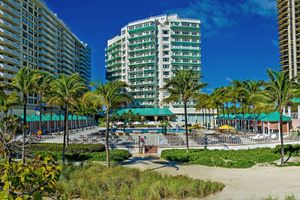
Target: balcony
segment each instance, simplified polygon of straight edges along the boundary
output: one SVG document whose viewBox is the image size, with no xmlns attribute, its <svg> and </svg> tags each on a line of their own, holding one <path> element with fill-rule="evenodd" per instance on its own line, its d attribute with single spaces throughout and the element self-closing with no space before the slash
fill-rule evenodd
<svg viewBox="0 0 300 200">
<path fill-rule="evenodd" d="M 39 27 L 42 28 L 41 31 L 43 29 L 44 30 L 48 33 L 53 37 L 58 37 L 57 33 L 52 31 L 52 29 L 50 29 L 43 23 L 41 23 Z"/>
<path fill-rule="evenodd" d="M 134 41 L 137 40 L 144 39 L 148 38 L 153 39 L 155 38 L 155 36 L 152 32 L 151 34 L 147 34 L 143 35 L 133 36 L 127 39 L 130 41 Z"/>
<path fill-rule="evenodd" d="M 139 32 L 143 32 L 147 31 L 156 30 L 156 26 L 155 25 L 151 25 L 149 26 L 139 27 L 137 28 L 128 30 L 128 33 L 131 34 Z"/>
<path fill-rule="evenodd" d="M 12 66 L 2 63 L 0 63 L 0 69 L 10 71 L 11 72 L 15 72 L 15 73 L 19 71 L 20 70 L 16 67 Z"/>
<path fill-rule="evenodd" d="M 6 28 L 7 29 L 12 32 L 17 33 L 21 32 L 20 31 L 18 27 L 17 29 L 18 26 L 15 26 L 11 24 L 4 20 L 0 19 L 0 27 Z"/>
<path fill-rule="evenodd" d="M 51 40 L 53 43 L 58 44 L 59 42 L 56 38 L 51 36 L 50 34 L 49 36 L 49 33 L 42 29 L 40 30 L 39 31 L 40 35 L 45 37 L 47 40 Z"/>
<path fill-rule="evenodd" d="M 129 44 L 128 47 L 130 48 L 138 46 L 154 45 L 155 45 L 155 41 L 154 40 L 152 41 L 147 41 L 136 43 Z"/>
<path fill-rule="evenodd" d="M 12 56 L 19 57 L 20 55 L 21 54 L 17 51 L 1 45 L 0 48 L 0 52 L 2 52 L 4 54 L 8 54 Z"/>
<path fill-rule="evenodd" d="M 154 59 L 153 61 L 142 62 L 138 63 L 130 63 L 129 66 L 133 66 L 146 65 L 154 65 L 155 63 Z"/>
<path fill-rule="evenodd" d="M 44 18 L 46 17 L 42 16 L 38 18 L 40 19 L 39 20 L 48 26 L 48 28 L 49 28 L 54 32 L 58 31 L 57 30 L 57 27 L 50 22 L 50 21 L 46 19 Z"/>
<path fill-rule="evenodd" d="M 0 60 L 2 60 L 2 61 L 10 63 L 15 65 L 19 65 L 20 63 L 20 61 L 18 59 L 14 58 L 4 55 L 1 55 L 0 53 Z"/>
<path fill-rule="evenodd" d="M 50 65 L 43 63 L 39 63 L 39 65 L 37 65 L 43 69 L 43 70 L 48 71 L 51 73 L 57 73 L 57 69 L 53 67 L 50 66 Z"/>
<path fill-rule="evenodd" d="M 14 75 L 3 72 L 0 72 L 0 76 L 1 78 L 10 79 L 14 78 Z"/>
<path fill-rule="evenodd" d="M 4 36 L 12 40 L 16 41 L 20 41 L 20 37 L 18 35 L 11 32 L 5 29 L 1 28 L 0 29 L 0 35 L 6 35 Z"/>
<path fill-rule="evenodd" d="M 155 59 L 155 55 L 141 55 L 143 56 L 138 56 L 130 57 L 127 59 L 131 61 L 132 60 L 138 60 L 147 59 L 147 60 L 151 59 L 151 60 Z"/>
<path fill-rule="evenodd" d="M 6 44 L 4 45 L 8 46 L 12 48 L 19 49 L 19 45 L 16 43 L 10 40 L 0 36 L 0 44 Z"/>
<path fill-rule="evenodd" d="M 176 51 L 177 50 L 187 50 L 196 51 L 200 51 L 200 45 L 199 47 L 185 46 L 172 46 L 171 49 Z"/>
<path fill-rule="evenodd" d="M 199 31 L 200 33 L 200 27 L 186 26 L 173 26 L 175 25 L 171 26 L 171 29 L 176 30 L 182 30 L 195 31 Z"/>
<path fill-rule="evenodd" d="M 14 9 L 10 6 L 2 1 L 0 3 L 0 7 L 1 11 L 2 9 L 6 10 L 11 13 L 15 15 L 15 16 L 19 16 L 19 11 L 18 11 Z M 16 3 L 17 2 L 13 2 L 14 6 Z"/>
<path fill-rule="evenodd" d="M 0 15 L 10 22 L 15 23 L 13 24 L 19 25 L 20 24 L 20 20 L 5 12 L 1 10 L 0 11 Z"/>
<path fill-rule="evenodd" d="M 57 63 L 52 61 L 52 60 L 49 59 L 44 57 L 40 57 L 39 60 L 40 61 L 44 63 L 46 63 L 52 66 L 56 66 L 57 64 Z"/>
<path fill-rule="evenodd" d="M 47 57 L 51 59 L 56 62 L 57 61 L 57 57 L 52 54 L 55 52 L 51 52 L 51 53 L 47 51 L 43 50 L 39 50 L 38 53 L 45 57 Z"/>
</svg>

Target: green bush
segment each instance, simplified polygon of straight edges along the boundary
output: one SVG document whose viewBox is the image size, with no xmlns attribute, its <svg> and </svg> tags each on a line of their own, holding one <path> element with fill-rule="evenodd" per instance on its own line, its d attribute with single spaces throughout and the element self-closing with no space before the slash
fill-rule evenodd
<svg viewBox="0 0 300 200">
<path fill-rule="evenodd" d="M 68 147 L 65 155 L 67 160 L 72 162 L 75 161 L 84 161 L 88 160 L 99 161 L 106 161 L 106 157 L 105 146 L 101 145 L 95 146 L 97 145 L 83 144 L 78 145 L 76 144 L 72 144 L 68 146 Z M 61 150 L 62 146 L 61 144 L 35 144 L 30 146 L 30 149 L 33 155 L 36 156 L 46 157 L 49 156 L 53 157 L 56 160 L 61 160 L 62 158 L 62 154 Z M 118 162 L 126 160 L 131 157 L 131 154 L 126 150 L 120 150 L 116 149 L 110 151 L 111 160 L 114 161 Z M 102 146 L 105 148 L 103 150 Z"/>
<path fill-rule="evenodd" d="M 257 148 L 259 149 L 237 150 L 189 150 L 188 154 L 185 150 L 181 149 L 173 150 L 166 150 L 162 151 L 161 156 L 162 158 L 167 160 L 187 163 L 194 164 L 198 164 L 208 166 L 215 166 L 229 168 L 248 168 L 253 166 L 258 163 L 268 163 L 273 162 L 278 159 L 279 159 L 280 155 L 274 152 L 274 150 L 269 148 Z"/>
<path fill-rule="evenodd" d="M 105 151 L 105 146 L 102 144 L 69 144 L 67 150 L 68 152 L 73 153 L 78 153 L 95 152 L 101 152 Z M 49 152 L 56 151 L 61 151 L 63 146 L 62 144 L 50 143 L 40 143 L 36 144 L 33 144 L 29 146 L 29 149 L 33 151 L 51 151 Z"/>
<path fill-rule="evenodd" d="M 38 156 L 36 159 L 30 160 L 25 164 L 20 162 L 4 163 L 0 163 L 0 199 L 42 199 L 43 195 L 52 193 L 56 191 L 56 184 L 59 179 L 61 171 L 61 167 L 51 158 L 46 158 L 42 161 Z"/>
<path fill-rule="evenodd" d="M 300 145 L 298 144 L 288 144 L 284 145 L 284 150 L 285 154 L 291 153 L 294 157 L 295 156 L 299 153 L 297 152 L 300 152 Z M 280 153 L 281 151 L 281 145 L 277 145 L 274 149 L 275 154 L 276 153 Z"/>
<path fill-rule="evenodd" d="M 97 199 L 110 200 L 121 200 L 125 199 L 136 200 L 144 199 L 148 200 L 165 199 L 201 198 L 213 193 L 221 191 L 225 187 L 223 184 L 209 181 L 197 180 L 189 178 L 185 176 L 174 176 L 162 175 L 156 172 L 150 171 L 140 171 L 136 169 L 117 167 L 108 168 L 98 164 L 93 164 L 82 167 L 69 167 L 72 169 L 65 169 L 61 180 L 58 185 L 58 191 L 61 195 L 61 198 L 68 199 L 77 198 L 91 200 Z"/>
</svg>

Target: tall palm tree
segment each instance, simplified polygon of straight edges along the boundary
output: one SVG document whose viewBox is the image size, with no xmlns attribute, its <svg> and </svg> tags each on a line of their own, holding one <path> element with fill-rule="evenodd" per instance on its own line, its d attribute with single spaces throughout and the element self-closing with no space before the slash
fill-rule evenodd
<svg viewBox="0 0 300 200">
<path fill-rule="evenodd" d="M 256 115 L 255 110 L 256 102 L 258 101 L 257 96 L 257 95 L 261 93 L 263 84 L 263 81 L 246 80 L 248 81 L 243 81 L 242 88 L 245 93 L 245 94 L 249 107 L 254 115 L 253 127 L 254 131 L 257 131 L 256 119 Z"/>
<path fill-rule="evenodd" d="M 40 111 L 39 118 L 39 130 L 42 130 L 42 122 L 43 108 L 42 104 L 43 105 L 44 96 L 47 92 L 48 88 L 49 89 L 51 81 L 55 78 L 46 72 L 40 71 L 37 73 L 39 74 L 39 78 L 37 80 L 35 84 L 36 84 L 35 91 L 37 93 L 38 97 L 39 111 Z"/>
<path fill-rule="evenodd" d="M 96 93 L 103 104 L 105 108 L 106 118 L 106 131 L 105 138 L 106 150 L 107 164 L 109 168 L 110 166 L 110 158 L 109 139 L 109 135 L 110 117 L 111 111 L 121 106 L 122 105 L 132 102 L 131 97 L 124 92 L 123 91 L 129 86 L 124 82 L 118 81 L 114 81 L 112 82 L 108 82 L 105 84 L 99 83 L 96 87 L 95 93 Z"/>
<path fill-rule="evenodd" d="M 84 82 L 80 76 L 79 74 L 74 74 L 70 76 L 62 75 L 58 78 L 53 80 L 50 84 L 50 93 L 53 99 L 51 100 L 57 103 L 57 106 L 61 106 L 64 107 L 64 127 L 63 142 L 62 157 L 62 161 L 65 165 L 65 161 L 66 141 L 68 133 L 68 110 L 71 105 L 84 93 L 87 88 Z"/>
<path fill-rule="evenodd" d="M 211 100 L 209 95 L 204 93 L 200 93 L 196 98 L 196 102 L 197 102 L 195 107 L 197 111 L 198 110 L 202 110 L 202 111 L 204 115 L 204 110 L 209 109 L 210 103 Z M 203 126 L 204 124 L 204 116 L 203 118 Z"/>
<path fill-rule="evenodd" d="M 299 91 L 296 87 L 297 85 L 295 81 L 295 79 L 291 79 L 289 78 L 287 73 L 285 72 L 277 72 L 270 69 L 269 70 L 268 68 L 267 73 L 269 80 L 265 84 L 265 90 L 261 93 L 264 98 L 264 103 L 271 104 L 272 104 L 275 109 L 280 113 L 280 128 L 279 135 L 280 133 L 281 151 L 281 165 L 284 165 L 284 154 L 283 133 L 283 108 L 287 106 L 290 102 L 292 98 L 296 96 Z"/>
<path fill-rule="evenodd" d="M 166 84 L 163 89 L 169 93 L 169 97 L 168 97 L 164 100 L 167 102 L 171 102 L 182 101 L 184 106 L 185 127 L 186 141 L 186 147 L 187 153 L 189 149 L 188 130 L 188 114 L 187 110 L 188 102 L 196 98 L 197 98 L 198 94 L 199 94 L 200 90 L 206 86 L 206 84 L 204 83 L 199 82 L 199 74 L 198 74 L 191 70 L 179 70 L 181 71 L 176 71 L 176 75 L 167 81 Z"/>
<path fill-rule="evenodd" d="M 38 71 L 36 70 L 32 70 L 26 67 L 22 67 L 18 72 L 13 79 L 10 85 L 10 86 L 18 92 L 21 93 L 22 103 L 23 101 L 23 119 L 24 117 L 23 124 L 23 132 L 22 153 L 22 162 L 25 163 L 25 145 L 27 133 L 27 123 L 26 119 L 27 115 L 27 104 L 28 96 L 33 93 L 34 93 L 35 88 L 34 87 L 36 82 L 39 78 Z"/>
</svg>

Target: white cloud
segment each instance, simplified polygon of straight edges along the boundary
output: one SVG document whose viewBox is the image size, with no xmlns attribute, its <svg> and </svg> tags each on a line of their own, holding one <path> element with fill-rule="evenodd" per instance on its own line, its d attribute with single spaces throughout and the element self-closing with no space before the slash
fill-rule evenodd
<svg viewBox="0 0 300 200">
<path fill-rule="evenodd" d="M 277 5 L 276 0 L 246 0 L 244 3 L 240 4 L 241 6 L 242 11 L 246 14 L 254 14 L 258 15 L 262 17 L 276 17 L 277 8 L 276 5 Z"/>
<path fill-rule="evenodd" d="M 202 26 L 205 31 L 203 31 L 205 37 L 214 35 L 220 30 L 226 27 L 229 27 L 237 23 L 243 17 L 251 15 L 257 15 L 265 18 L 276 17 L 276 0 L 245 0 L 239 3 L 231 4 L 225 2 L 225 0 L 191 0 L 186 7 L 177 8 L 170 10 L 165 11 L 168 13 L 176 13 L 183 17 L 186 17 L 200 19 L 202 23 Z"/>
<path fill-rule="evenodd" d="M 226 81 L 231 83 L 233 81 L 232 78 L 228 77 L 224 78 L 226 79 Z"/>
</svg>

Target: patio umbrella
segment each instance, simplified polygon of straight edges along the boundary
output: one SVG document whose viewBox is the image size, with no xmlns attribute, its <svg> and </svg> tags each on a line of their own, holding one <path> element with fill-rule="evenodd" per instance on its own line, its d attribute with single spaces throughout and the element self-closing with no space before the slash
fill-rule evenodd
<svg viewBox="0 0 300 200">
<path fill-rule="evenodd" d="M 224 126 L 221 126 L 217 129 L 222 130 L 233 130 L 235 129 L 231 126 L 227 125 L 222 125 Z"/>
</svg>

